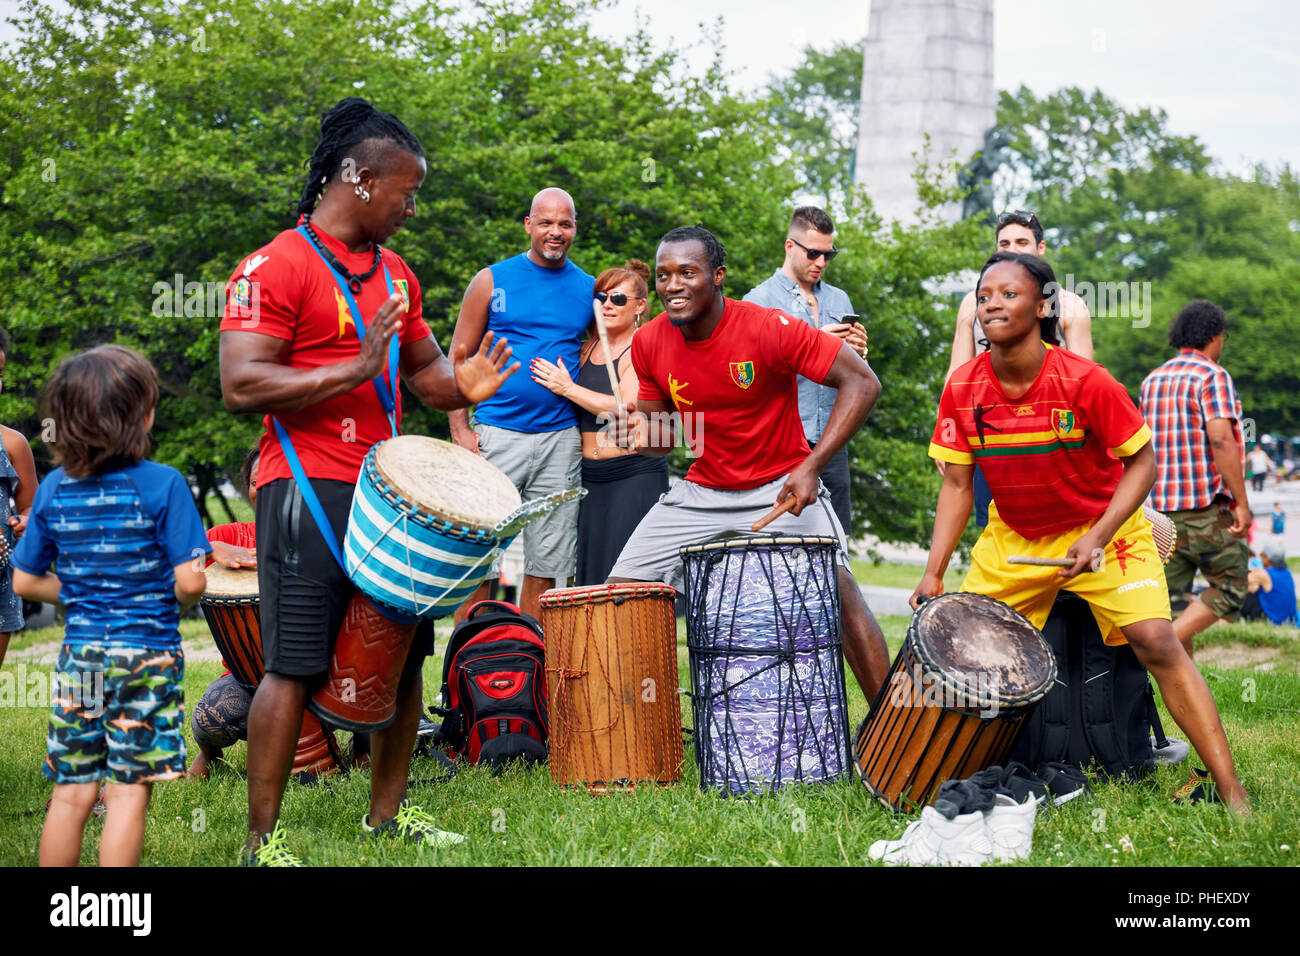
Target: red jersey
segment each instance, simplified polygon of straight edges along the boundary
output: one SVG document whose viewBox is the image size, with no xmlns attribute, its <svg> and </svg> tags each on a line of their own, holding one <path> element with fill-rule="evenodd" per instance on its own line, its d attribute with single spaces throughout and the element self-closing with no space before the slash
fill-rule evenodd
<svg viewBox="0 0 1300 956">
<path fill-rule="evenodd" d="M 955 369 L 943 391 L 936 428 L 929 449 L 930 457 L 959 464 L 978 464 L 988 483 L 1002 521 L 1027 540 L 1065 531 L 1099 517 L 1107 508 L 1124 469 L 1117 458 L 1132 455 L 1151 440 L 1151 431 L 1122 386 L 1101 365 L 1049 345 L 1043 366 L 1031 387 L 1017 399 L 1006 397 L 993 371 L 989 351 Z"/>
<path fill-rule="evenodd" d="M 244 548 L 250 551 L 256 549 L 255 522 L 237 522 L 214 526 L 207 531 L 208 542 L 221 542 Z M 209 553 L 207 563 L 211 564 L 214 559 Z"/>
<path fill-rule="evenodd" d="M 822 383 L 842 345 L 841 340 L 779 310 L 724 298 L 724 313 L 712 335 L 702 342 L 688 341 L 662 312 L 633 336 L 632 355 L 641 400 L 670 402 L 682 418 L 683 436 L 697 458 L 685 476 L 692 482 L 728 491 L 754 488 L 792 471 L 810 452 L 798 412 L 797 375 Z"/>
<path fill-rule="evenodd" d="M 287 364 L 295 368 L 314 368 L 350 361 L 359 355 L 360 345 L 352 313 L 329 267 L 306 237 L 288 229 L 238 265 L 227 287 L 228 299 L 220 331 L 252 331 L 290 342 Z M 296 411 L 278 412 L 308 477 L 355 482 L 366 453 L 373 445 L 392 436 L 392 430 L 371 380 L 349 392 Z M 367 328 L 389 294 L 383 273 L 386 266 L 396 290 L 408 303 L 400 339 L 402 345 L 431 336 L 422 316 L 419 283 L 401 257 L 383 248 L 380 266 L 354 297 Z M 268 414 L 260 444 L 259 488 L 274 480 L 292 476 Z M 321 240 L 353 274 L 365 274 L 373 263 L 373 252 L 350 253 L 341 242 L 314 226 Z M 397 417 L 400 425 L 400 389 L 397 398 Z"/>
</svg>

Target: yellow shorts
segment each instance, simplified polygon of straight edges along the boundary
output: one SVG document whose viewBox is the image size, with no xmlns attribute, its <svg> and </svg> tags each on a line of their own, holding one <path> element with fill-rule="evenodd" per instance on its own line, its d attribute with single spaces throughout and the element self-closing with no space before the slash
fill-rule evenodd
<svg viewBox="0 0 1300 956">
<path fill-rule="evenodd" d="M 1063 558 L 1071 544 L 1091 528 L 1093 521 L 1061 533 L 1029 541 L 1005 525 L 991 503 L 988 524 L 972 552 L 972 566 L 960 590 L 992 596 L 1014 608 L 1041 629 L 1045 623 L 1060 588 L 1076 594 L 1088 601 L 1105 642 L 1114 645 L 1126 643 L 1120 627 L 1150 619 L 1171 620 L 1169 597 L 1163 567 L 1152 536 L 1151 527 L 1140 508 L 1119 529 L 1106 547 L 1103 570 L 1096 572 L 1086 570 L 1068 580 L 1059 576 L 1057 567 L 1006 563 L 1009 555 Z"/>
</svg>

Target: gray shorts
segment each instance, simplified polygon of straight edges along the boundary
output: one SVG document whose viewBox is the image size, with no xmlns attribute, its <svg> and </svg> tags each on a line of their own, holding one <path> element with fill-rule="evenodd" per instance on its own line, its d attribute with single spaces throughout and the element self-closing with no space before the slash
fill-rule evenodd
<svg viewBox="0 0 1300 956">
<path fill-rule="evenodd" d="M 721 535 L 750 535 L 752 524 L 771 510 L 787 475 L 756 488 L 737 491 L 713 489 L 685 480 L 678 481 L 647 514 L 634 531 L 611 571 L 611 577 L 668 583 L 681 592 L 684 586 L 684 572 L 679 550 L 683 546 L 705 542 Z M 825 485 L 819 483 L 818 501 L 805 507 L 800 515 L 784 514 L 763 529 L 763 534 L 828 536 L 839 541 L 838 559 L 843 566 L 848 567 L 846 539 Z"/>
<path fill-rule="evenodd" d="M 554 432 L 525 433 L 476 422 L 474 428 L 483 458 L 509 477 L 525 502 L 564 490 L 581 487 L 581 438 L 576 426 Z M 526 526 L 522 534 L 525 554 L 524 573 L 538 577 L 566 579 L 576 574 L 578 500 L 573 500 Z M 500 576 L 499 562 L 486 576 L 491 580 Z"/>
</svg>

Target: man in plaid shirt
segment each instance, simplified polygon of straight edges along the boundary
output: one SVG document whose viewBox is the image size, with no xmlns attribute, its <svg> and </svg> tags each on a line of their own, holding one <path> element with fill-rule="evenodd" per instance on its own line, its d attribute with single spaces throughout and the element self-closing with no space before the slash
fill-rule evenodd
<svg viewBox="0 0 1300 956">
<path fill-rule="evenodd" d="M 1234 619 L 1246 596 L 1248 551 L 1245 539 L 1252 520 L 1242 468 L 1241 408 L 1230 374 L 1218 364 L 1226 334 L 1224 311 L 1216 305 L 1203 299 L 1187 305 L 1170 324 L 1169 341 L 1179 354 L 1153 371 L 1142 383 L 1139 408 L 1152 430 L 1158 473 L 1149 504 L 1170 516 L 1177 529 L 1177 543 L 1165 572 L 1171 600 L 1189 591 L 1198 567 L 1210 585 L 1174 621 L 1175 632 L 1190 656 L 1193 636 L 1221 618 Z"/>
</svg>

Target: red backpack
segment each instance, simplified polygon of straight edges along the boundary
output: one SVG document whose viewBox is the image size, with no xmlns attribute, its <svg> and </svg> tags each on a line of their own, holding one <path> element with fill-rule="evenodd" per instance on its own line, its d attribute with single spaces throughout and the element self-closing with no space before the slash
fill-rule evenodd
<svg viewBox="0 0 1300 956">
<path fill-rule="evenodd" d="M 540 624 L 511 603 L 482 600 L 471 606 L 465 619 L 454 628 L 444 659 L 441 706 L 429 709 L 444 718 L 437 742 L 446 747 L 453 757 L 466 756 L 471 764 L 483 761 L 498 767 L 515 758 L 535 763 L 546 760 L 548 715 L 544 641 Z"/>
</svg>

